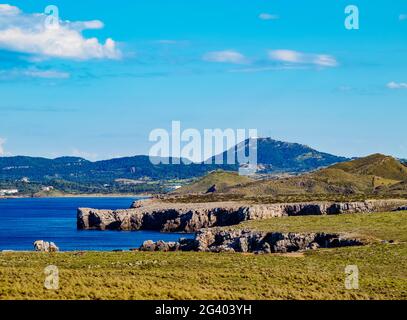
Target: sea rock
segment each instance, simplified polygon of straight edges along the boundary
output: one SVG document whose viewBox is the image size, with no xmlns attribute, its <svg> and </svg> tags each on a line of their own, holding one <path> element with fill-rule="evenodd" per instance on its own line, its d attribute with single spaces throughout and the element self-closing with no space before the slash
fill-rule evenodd
<svg viewBox="0 0 407 320">
<path fill-rule="evenodd" d="M 157 246 L 153 241 L 149 240 L 147 240 L 147 242 L 146 240 L 140 248 L 140 251 L 155 251 L 157 247 Z"/>
<path fill-rule="evenodd" d="M 56 246 L 54 242 L 47 242 L 43 240 L 38 240 L 34 242 L 34 250 L 38 252 L 59 252 L 59 248 Z"/>
<path fill-rule="evenodd" d="M 156 241 L 156 251 L 168 252 L 170 247 L 166 242 L 162 241 L 158 241 L 157 243 Z"/>
</svg>

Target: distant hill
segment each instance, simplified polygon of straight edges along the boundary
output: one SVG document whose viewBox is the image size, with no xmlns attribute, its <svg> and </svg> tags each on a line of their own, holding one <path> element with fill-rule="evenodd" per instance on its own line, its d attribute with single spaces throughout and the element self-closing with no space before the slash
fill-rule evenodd
<svg viewBox="0 0 407 320">
<path fill-rule="evenodd" d="M 338 164 L 310 173 L 285 178 L 250 181 L 243 184 L 227 186 L 217 193 L 228 194 L 235 197 L 240 194 L 242 197 L 281 196 L 291 196 L 295 195 L 311 197 L 318 195 L 339 195 L 344 196 L 357 195 L 386 196 L 396 196 L 407 197 L 407 167 L 392 157 L 377 154 L 364 158 L 362 158 Z M 197 185 L 192 185 L 179 191 L 199 190 Z M 204 177 L 201 181 L 205 181 Z M 212 176 L 211 181 L 214 180 Z"/>
<path fill-rule="evenodd" d="M 93 162 L 81 158 L 69 157 L 50 159 L 19 156 L 17 157 L 0 157 L 0 180 L 18 180 L 26 177 L 33 181 L 47 181 L 56 179 L 60 179 L 68 181 L 84 183 L 111 183 L 118 179 L 139 179 L 144 177 L 148 177 L 154 180 L 198 177 L 218 168 L 215 166 L 198 164 L 184 165 L 171 164 L 167 165 L 162 164 L 156 165 L 152 164 L 148 156 L 136 156 Z"/>
<path fill-rule="evenodd" d="M 261 173 L 266 173 L 270 174 L 277 173 L 299 173 L 312 171 L 320 168 L 329 166 L 333 164 L 350 160 L 349 158 L 341 157 L 321 152 L 301 144 L 284 142 L 268 138 L 257 138 L 257 160 L 259 169 Z M 236 146 L 233 150 L 229 150 L 218 156 L 222 158 L 225 164 L 229 153 L 230 152 L 235 152 L 235 159 L 238 163 L 237 150 L 248 150 L 249 146 L 250 140 L 246 140 Z"/>
<path fill-rule="evenodd" d="M 152 164 L 148 156 L 137 156 L 92 162 L 82 158 L 74 157 L 63 157 L 55 159 L 50 159 L 34 157 L 16 156 L 18 157 L 0 157 L 0 181 L 15 181 L 26 177 L 32 181 L 43 182 L 54 180 L 60 180 L 78 183 L 98 183 L 107 184 L 112 183 L 119 179 L 141 179 L 146 177 L 153 180 L 187 179 L 200 177 L 214 170 L 238 171 L 240 165 L 222 165 L 198 163 L 187 165 L 183 164 L 179 165 Z M 258 141 L 258 156 L 259 168 L 262 173 L 278 173 L 283 172 L 294 173 L 310 171 L 336 163 L 345 161 L 348 159 L 320 152 L 303 145 L 278 141 L 268 138 L 262 138 Z M 248 145 L 249 139 L 233 148 L 235 151 Z M 226 164 L 227 151 L 219 156 L 225 157 Z"/>
</svg>

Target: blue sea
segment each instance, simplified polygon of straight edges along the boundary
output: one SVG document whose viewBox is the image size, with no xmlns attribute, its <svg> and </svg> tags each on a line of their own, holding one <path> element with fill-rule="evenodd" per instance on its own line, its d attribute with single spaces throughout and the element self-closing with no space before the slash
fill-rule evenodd
<svg viewBox="0 0 407 320">
<path fill-rule="evenodd" d="M 33 250 L 33 242 L 37 240 L 53 241 L 63 251 L 92 250 L 101 251 L 126 250 L 137 248 L 146 240 L 178 241 L 180 237 L 191 238 L 191 234 L 173 234 L 145 231 L 126 232 L 112 231 L 78 231 L 76 225 L 76 213 L 78 207 L 88 207 L 98 209 L 128 209 L 136 198 L 29 198 L 25 199 L 0 199 L 0 250 Z"/>
</svg>

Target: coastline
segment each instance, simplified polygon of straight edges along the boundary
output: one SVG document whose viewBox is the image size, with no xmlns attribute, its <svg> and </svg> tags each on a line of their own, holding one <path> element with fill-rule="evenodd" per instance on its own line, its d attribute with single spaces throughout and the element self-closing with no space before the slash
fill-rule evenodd
<svg viewBox="0 0 407 320">
<path fill-rule="evenodd" d="M 127 198 L 127 197 L 131 198 L 135 197 L 146 198 L 154 197 L 153 196 L 152 194 L 101 194 L 98 193 L 94 194 L 63 194 L 55 195 L 33 196 L 24 195 L 18 196 L 0 196 L 0 200 L 7 199 L 22 199 L 43 198 Z"/>
</svg>

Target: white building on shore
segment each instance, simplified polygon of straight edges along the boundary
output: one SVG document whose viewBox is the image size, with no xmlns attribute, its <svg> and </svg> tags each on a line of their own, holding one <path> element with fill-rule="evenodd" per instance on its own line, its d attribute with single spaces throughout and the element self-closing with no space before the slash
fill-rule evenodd
<svg viewBox="0 0 407 320">
<path fill-rule="evenodd" d="M 17 194 L 19 191 L 16 189 L 0 189 L 0 196 L 8 196 Z"/>
</svg>

